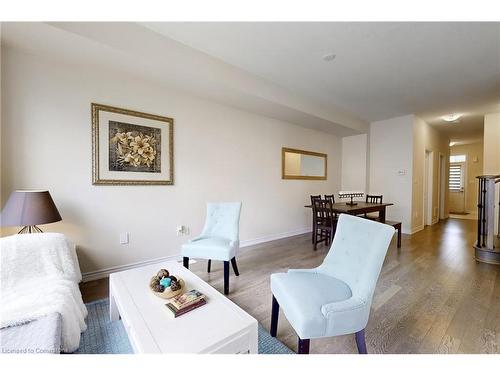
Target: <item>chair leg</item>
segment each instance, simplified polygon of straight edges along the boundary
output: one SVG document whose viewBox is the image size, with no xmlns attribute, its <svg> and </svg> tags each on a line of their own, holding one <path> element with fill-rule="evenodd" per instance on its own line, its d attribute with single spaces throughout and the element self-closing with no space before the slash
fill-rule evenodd
<svg viewBox="0 0 500 375">
<path fill-rule="evenodd" d="M 237 266 L 235 257 L 234 256 L 231 260 L 231 264 L 234 272 L 236 276 L 240 276 L 239 275 L 238 267 Z"/>
<path fill-rule="evenodd" d="M 229 261 L 224 261 L 224 294 L 227 295 L 229 294 Z"/>
<path fill-rule="evenodd" d="M 189 269 L 189 257 L 183 257 L 183 266 L 188 269 Z"/>
<path fill-rule="evenodd" d="M 300 336 L 298 339 L 298 354 L 309 354 L 310 343 L 310 339 L 300 339 Z"/>
<path fill-rule="evenodd" d="M 355 337 L 358 350 L 359 354 L 367 354 L 367 351 L 365 339 L 365 331 L 363 328 L 362 330 L 355 333 Z"/>
<path fill-rule="evenodd" d="M 401 248 L 401 227 L 402 226 L 398 227 L 397 238 L 397 248 Z"/>
<path fill-rule="evenodd" d="M 211 259 L 208 260 L 207 268 L 207 272 L 210 273 L 211 271 Z"/>
<path fill-rule="evenodd" d="M 273 294 L 272 301 L 272 308 L 271 321 L 270 334 L 272 337 L 276 337 L 277 333 L 278 324 L 279 312 L 279 304 Z"/>
</svg>

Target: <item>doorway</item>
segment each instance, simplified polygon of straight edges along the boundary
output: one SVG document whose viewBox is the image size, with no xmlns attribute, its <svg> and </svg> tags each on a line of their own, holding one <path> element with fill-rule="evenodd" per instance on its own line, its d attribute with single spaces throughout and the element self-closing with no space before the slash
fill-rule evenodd
<svg viewBox="0 0 500 375">
<path fill-rule="evenodd" d="M 466 201 L 466 186 L 465 181 L 467 181 L 467 172 L 466 174 L 467 166 L 467 158 L 465 154 L 450 155 L 449 180 L 450 208 L 450 214 L 460 214 L 462 215 L 467 214 Z"/>
<path fill-rule="evenodd" d="M 424 173 L 424 188 L 423 207 L 423 218 L 424 226 L 428 225 L 432 225 L 432 213 L 433 201 L 432 197 L 433 193 L 433 151 L 425 150 Z"/>
</svg>

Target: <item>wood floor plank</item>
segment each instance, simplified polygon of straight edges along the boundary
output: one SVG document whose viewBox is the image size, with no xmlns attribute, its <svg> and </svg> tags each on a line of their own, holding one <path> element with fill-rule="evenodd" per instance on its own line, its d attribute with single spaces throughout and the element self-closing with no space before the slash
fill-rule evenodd
<svg viewBox="0 0 500 375">
<path fill-rule="evenodd" d="M 375 312 L 389 300 L 397 294 L 401 289 L 402 288 L 398 285 L 394 284 L 382 292 L 373 297 L 375 298 L 374 299 L 372 303 L 372 307 Z"/>
</svg>

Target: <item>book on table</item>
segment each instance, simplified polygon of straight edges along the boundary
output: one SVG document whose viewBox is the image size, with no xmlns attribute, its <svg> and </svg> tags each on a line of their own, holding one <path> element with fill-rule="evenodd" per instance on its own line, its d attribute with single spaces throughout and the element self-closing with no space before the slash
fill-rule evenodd
<svg viewBox="0 0 500 375">
<path fill-rule="evenodd" d="M 205 304 L 206 304 L 206 298 L 203 294 L 196 290 L 193 290 L 177 296 L 170 299 L 166 306 L 174 315 L 174 317 L 177 317 L 195 309 Z"/>
</svg>

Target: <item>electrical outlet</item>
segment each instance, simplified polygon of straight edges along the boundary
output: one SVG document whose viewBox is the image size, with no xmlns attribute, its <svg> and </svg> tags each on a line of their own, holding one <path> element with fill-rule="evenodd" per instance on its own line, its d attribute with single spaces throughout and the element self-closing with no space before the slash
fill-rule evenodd
<svg viewBox="0 0 500 375">
<path fill-rule="evenodd" d="M 120 234 L 120 244 L 128 244 L 129 242 L 129 234 L 128 232 L 124 232 Z"/>
<path fill-rule="evenodd" d="M 188 226 L 183 225 L 179 225 L 178 227 L 177 225 L 176 232 L 177 236 L 179 236 L 188 235 L 190 231 Z"/>
</svg>

